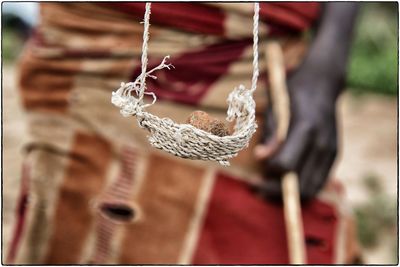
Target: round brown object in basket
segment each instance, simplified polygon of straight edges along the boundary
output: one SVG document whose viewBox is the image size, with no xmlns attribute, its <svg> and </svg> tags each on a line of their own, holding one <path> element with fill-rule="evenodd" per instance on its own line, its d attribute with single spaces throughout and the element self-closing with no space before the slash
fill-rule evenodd
<svg viewBox="0 0 400 267">
<path fill-rule="evenodd" d="M 193 111 L 189 116 L 186 122 L 197 128 L 205 131 L 220 137 L 226 136 L 230 134 L 228 126 L 223 122 L 215 118 L 214 118 L 207 113 L 203 111 Z"/>
</svg>

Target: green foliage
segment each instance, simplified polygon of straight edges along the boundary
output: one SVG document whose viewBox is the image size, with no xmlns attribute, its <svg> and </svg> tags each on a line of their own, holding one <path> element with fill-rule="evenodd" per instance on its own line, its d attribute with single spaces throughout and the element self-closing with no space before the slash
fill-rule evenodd
<svg viewBox="0 0 400 267">
<path fill-rule="evenodd" d="M 14 62 L 21 52 L 23 45 L 23 41 L 20 35 L 14 30 L 10 27 L 4 27 L 2 30 L 2 58 L 6 64 L 7 63 Z"/>
<path fill-rule="evenodd" d="M 348 86 L 356 92 L 372 91 L 373 92 L 387 94 L 397 94 L 398 86 L 398 56 L 397 52 L 398 48 L 398 26 L 397 3 L 363 3 L 361 8 L 356 27 L 355 33 L 348 70 L 349 70 L 347 80 Z"/>
<path fill-rule="evenodd" d="M 370 194 L 378 194 L 382 193 L 383 189 L 378 177 L 372 174 L 367 174 L 369 175 L 366 175 L 363 181 L 364 185 Z"/>
<path fill-rule="evenodd" d="M 384 233 L 391 233 L 396 231 L 397 211 L 396 200 L 387 196 L 383 191 L 378 177 L 371 175 L 364 178 L 364 185 L 368 191 L 370 201 L 355 208 L 355 213 L 357 221 L 358 235 L 361 244 L 365 247 L 372 247 L 376 245 L 380 237 Z"/>
</svg>

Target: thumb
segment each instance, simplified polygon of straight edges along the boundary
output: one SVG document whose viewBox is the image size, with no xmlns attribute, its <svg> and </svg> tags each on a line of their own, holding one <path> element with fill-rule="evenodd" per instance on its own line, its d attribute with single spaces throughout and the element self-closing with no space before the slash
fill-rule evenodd
<svg viewBox="0 0 400 267">
<path fill-rule="evenodd" d="M 253 153 L 256 159 L 257 160 L 261 161 L 269 158 L 275 154 L 278 150 L 282 143 L 282 142 L 277 139 L 276 136 L 273 136 L 272 138 L 265 143 L 263 144 L 259 144 L 254 148 Z"/>
<path fill-rule="evenodd" d="M 264 160 L 272 156 L 278 149 L 281 143 L 278 140 L 276 134 L 276 122 L 275 118 L 273 114 L 272 105 L 268 105 L 265 115 L 263 129 L 263 135 L 262 142 L 256 146 L 253 151 L 254 156 L 258 161 Z"/>
</svg>

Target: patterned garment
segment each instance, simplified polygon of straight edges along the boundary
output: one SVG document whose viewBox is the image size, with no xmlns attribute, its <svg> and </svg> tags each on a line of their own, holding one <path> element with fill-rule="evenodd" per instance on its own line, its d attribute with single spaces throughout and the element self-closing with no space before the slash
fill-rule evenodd
<svg viewBox="0 0 400 267">
<path fill-rule="evenodd" d="M 143 3 L 42 3 L 40 25 L 24 51 L 19 63 L 20 72 L 19 83 L 21 98 L 28 117 L 30 138 L 26 143 L 26 155 L 14 237 L 10 246 L 8 262 L 23 264 L 72 264 L 76 263 L 151 264 L 223 264 L 288 263 L 288 256 L 282 205 L 265 201 L 252 190 L 248 181 L 261 170 L 250 152 L 260 139 L 261 131 L 257 131 L 248 148 L 231 161 L 232 166 L 227 169 L 212 163 L 179 159 L 150 147 L 146 138 L 147 133 L 138 127 L 134 118 L 123 118 L 110 102 L 111 92 L 119 87 L 120 82 L 133 80 L 139 72 L 141 56 Z M 239 84 L 250 85 L 252 53 L 251 38 L 252 4 L 169 4 L 157 3 L 152 6 L 149 68 L 169 54 L 175 69 L 156 72 L 158 79 L 148 82 L 149 89 L 157 94 L 159 101 L 148 110 L 153 113 L 182 123 L 194 109 L 202 109 L 215 117 L 223 119 L 227 108 L 225 100 L 230 91 Z M 284 53 L 286 67 L 289 72 L 299 64 L 306 49 L 306 43 L 301 33 L 308 28 L 318 15 L 318 4 L 278 3 L 261 4 L 260 49 L 260 67 L 262 71 L 255 96 L 260 130 L 266 103 L 267 73 L 265 69 L 265 44 L 272 39 L 280 43 Z M 303 216 L 307 246 L 308 263 L 334 263 L 348 261 L 354 247 L 351 243 L 348 217 L 338 204 L 337 190 L 331 185 L 316 199 L 303 207 Z M 135 219 L 130 224 L 117 224 L 99 214 L 96 209 L 98 202 L 116 191 L 134 206 Z"/>
</svg>

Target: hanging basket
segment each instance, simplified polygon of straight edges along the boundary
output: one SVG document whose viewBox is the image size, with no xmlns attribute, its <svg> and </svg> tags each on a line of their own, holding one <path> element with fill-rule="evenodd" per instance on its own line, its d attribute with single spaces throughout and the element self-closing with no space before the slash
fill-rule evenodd
<svg viewBox="0 0 400 267">
<path fill-rule="evenodd" d="M 121 83 L 121 87 L 117 91 L 113 92 L 111 102 L 121 109 L 121 114 L 126 117 L 132 116 L 136 116 L 139 126 L 149 131 L 148 140 L 153 147 L 160 149 L 182 158 L 197 160 L 216 161 L 225 166 L 229 166 L 229 160 L 237 155 L 239 151 L 247 147 L 252 136 L 256 130 L 257 126 L 255 119 L 255 102 L 253 98 L 253 93 L 256 88 L 258 73 L 258 19 L 259 7 L 258 3 L 254 3 L 253 44 L 253 72 L 252 85 L 250 89 L 246 89 L 242 84 L 237 87 L 229 94 L 227 101 L 228 105 L 227 116 L 227 121 L 235 123 L 234 132 L 230 135 L 221 137 L 197 128 L 190 124 L 180 124 L 176 123 L 169 118 L 160 118 L 146 111 L 146 108 L 156 102 L 156 97 L 154 93 L 146 92 L 146 78 L 157 79 L 152 73 L 157 70 L 166 68 L 169 69 L 174 66 L 166 63 L 169 56 L 165 57 L 159 66 L 149 71 L 146 71 L 148 59 L 147 54 L 150 10 L 151 4 L 146 2 L 146 9 L 144 21 L 143 47 L 142 58 L 142 73 L 134 82 L 126 83 Z M 151 95 L 153 98 L 153 102 L 149 104 L 144 103 L 144 95 Z"/>
</svg>

